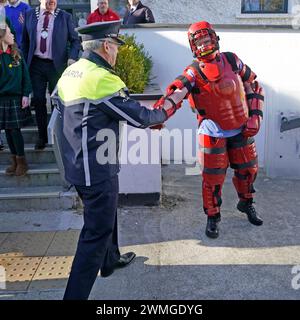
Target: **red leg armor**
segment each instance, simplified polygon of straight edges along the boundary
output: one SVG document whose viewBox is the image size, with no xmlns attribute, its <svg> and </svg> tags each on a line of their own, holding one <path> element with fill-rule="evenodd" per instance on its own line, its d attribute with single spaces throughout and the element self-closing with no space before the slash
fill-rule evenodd
<svg viewBox="0 0 300 320">
<path fill-rule="evenodd" d="M 257 175 L 258 167 L 257 154 L 254 139 L 252 138 L 246 138 L 240 135 L 228 139 L 228 152 L 231 169 L 232 168 L 235 170 L 233 179 L 233 183 L 240 199 L 245 200 L 252 199 L 255 191 L 253 185 Z"/>
<path fill-rule="evenodd" d="M 209 137 L 209 136 L 200 134 L 199 139 L 199 161 L 202 168 L 202 175 L 203 179 L 202 183 L 202 187 L 203 205 L 205 213 L 209 216 L 214 216 L 220 212 L 220 207 L 222 202 L 221 195 L 222 187 L 225 179 L 226 171 L 228 167 L 229 162 L 226 147 L 226 139 Z"/>
</svg>

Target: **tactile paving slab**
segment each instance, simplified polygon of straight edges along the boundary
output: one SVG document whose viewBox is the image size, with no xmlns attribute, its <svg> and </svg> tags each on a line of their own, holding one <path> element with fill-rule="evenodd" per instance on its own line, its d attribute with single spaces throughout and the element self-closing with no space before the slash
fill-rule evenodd
<svg viewBox="0 0 300 320">
<path fill-rule="evenodd" d="M 70 230 L 68 231 L 57 231 L 51 244 L 46 253 L 46 256 L 74 256 L 76 251 L 77 245 L 78 240 L 80 232 L 79 230 Z"/>
<path fill-rule="evenodd" d="M 66 287 L 67 282 L 74 257 L 72 256 L 56 256 L 50 257 L 48 256 L 43 258 L 35 274 L 29 287 L 29 290 L 57 289 L 61 289 Z"/>
<path fill-rule="evenodd" d="M 1 292 L 5 291 L 23 291 L 27 290 L 28 286 L 34 275 L 43 257 L 13 257 L 15 258 L 9 257 L 0 257 L 0 266 L 3 266 L 5 268 L 6 288 L 5 290 L 0 290 Z"/>
<path fill-rule="evenodd" d="M 40 257 L 44 256 L 56 232 L 24 232 L 22 233 L 12 233 L 8 235 L 2 243 L 0 247 L 0 258 L 7 257 L 20 257 L 24 256 L 31 257 Z"/>
</svg>

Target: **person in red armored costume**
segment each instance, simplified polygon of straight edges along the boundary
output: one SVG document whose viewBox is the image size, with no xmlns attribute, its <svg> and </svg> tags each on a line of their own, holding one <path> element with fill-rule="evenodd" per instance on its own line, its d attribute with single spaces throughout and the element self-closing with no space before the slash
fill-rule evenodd
<svg viewBox="0 0 300 320">
<path fill-rule="evenodd" d="M 172 111 L 180 108 L 183 99 L 187 98 L 191 106 L 197 113 L 197 118 L 199 122 L 199 158 L 202 169 L 202 186 L 203 206 L 207 218 L 206 235 L 211 238 L 219 237 L 220 208 L 222 203 L 221 193 L 228 165 L 234 170 L 233 182 L 239 198 L 237 209 L 246 214 L 250 223 L 257 226 L 262 225 L 263 221 L 258 215 L 253 205 L 254 182 L 258 171 L 258 161 L 254 137 L 258 133 L 263 115 L 262 111 L 264 98 L 263 89 L 256 80 L 256 74 L 232 52 L 219 52 L 219 38 L 211 25 L 204 20 L 191 25 L 188 31 L 188 35 L 190 46 L 196 60 L 184 70 L 183 74 L 176 78 L 168 87 L 165 96 L 156 103 L 154 107 L 167 109 L 168 104 Z M 152 128 L 159 129 L 160 125 Z M 176 112 L 171 112 L 171 116 Z"/>
</svg>

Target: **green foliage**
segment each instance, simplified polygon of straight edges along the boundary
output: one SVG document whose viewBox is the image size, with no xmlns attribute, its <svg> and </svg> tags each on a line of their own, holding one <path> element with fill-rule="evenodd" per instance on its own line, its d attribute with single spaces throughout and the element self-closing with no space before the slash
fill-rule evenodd
<svg viewBox="0 0 300 320">
<path fill-rule="evenodd" d="M 151 71 L 153 65 L 151 57 L 148 52 L 146 52 L 143 44 L 136 43 L 136 40 L 134 35 L 131 36 L 126 35 L 122 36 L 122 37 L 126 45 L 120 46 L 117 61 L 115 68 L 117 74 L 124 82 L 131 93 L 142 93 L 147 85 L 149 84 Z"/>
</svg>

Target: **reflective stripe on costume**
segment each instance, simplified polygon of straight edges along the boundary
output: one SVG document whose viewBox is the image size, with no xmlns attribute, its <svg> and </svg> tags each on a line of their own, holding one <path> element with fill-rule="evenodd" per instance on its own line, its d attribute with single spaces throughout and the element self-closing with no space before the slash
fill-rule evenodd
<svg viewBox="0 0 300 320">
<path fill-rule="evenodd" d="M 255 142 L 253 138 L 247 138 L 240 134 L 234 137 L 228 138 L 216 138 L 201 134 L 199 136 L 199 143 L 200 147 L 199 152 L 199 161 L 202 168 L 203 186 L 203 204 L 204 210 L 207 215 L 212 216 L 220 212 L 220 208 L 222 201 L 221 194 L 222 186 L 223 186 L 228 165 L 236 171 L 232 180 L 238 195 L 240 199 L 252 199 L 255 191 L 253 186 L 258 170 L 257 155 L 255 146 Z"/>
</svg>

